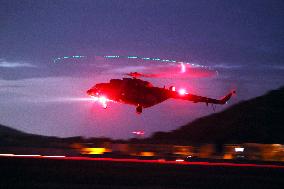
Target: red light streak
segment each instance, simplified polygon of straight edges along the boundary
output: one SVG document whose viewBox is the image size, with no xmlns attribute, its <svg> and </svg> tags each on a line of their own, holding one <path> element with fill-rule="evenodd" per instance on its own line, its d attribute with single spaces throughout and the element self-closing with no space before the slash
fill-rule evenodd
<svg viewBox="0 0 284 189">
<path fill-rule="evenodd" d="M 131 133 L 138 135 L 144 135 L 146 133 L 143 131 L 134 131 Z"/>
<path fill-rule="evenodd" d="M 7 156 L 10 157 L 15 155 L 13 154 L 0 154 L 0 156 Z"/>
<path fill-rule="evenodd" d="M 148 163 L 169 164 L 178 164 L 188 166 L 194 165 L 201 166 L 219 166 L 240 167 L 248 167 L 269 168 L 273 168 L 284 169 L 283 165 L 263 164 L 242 163 L 233 163 L 219 162 L 221 163 L 213 162 L 190 162 L 182 161 L 182 159 L 178 159 L 174 161 L 167 161 L 159 159 L 160 160 L 149 160 L 129 159 L 124 159 L 104 158 L 98 158 L 80 157 L 76 157 L 56 156 L 51 156 L 31 155 L 24 155 L 4 154 L 0 154 L 0 156 L 4 156 L 2 158 L 14 157 L 15 158 L 36 158 L 34 159 L 41 158 L 39 159 L 45 158 L 56 157 L 59 159 L 65 160 L 86 161 L 107 161 L 114 162 L 143 163 Z"/>
<path fill-rule="evenodd" d="M 63 158 L 67 156 L 43 156 L 41 157 L 48 158 Z"/>
<path fill-rule="evenodd" d="M 181 62 L 181 73 L 185 73 L 186 71 L 186 67 L 183 62 L 182 64 Z"/>
<path fill-rule="evenodd" d="M 41 157 L 41 155 L 14 155 L 12 156 L 19 157 Z"/>
</svg>

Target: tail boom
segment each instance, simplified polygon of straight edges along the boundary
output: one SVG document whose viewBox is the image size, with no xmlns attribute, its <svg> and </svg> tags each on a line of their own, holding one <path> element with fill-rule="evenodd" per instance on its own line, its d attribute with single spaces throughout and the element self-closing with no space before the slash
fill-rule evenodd
<svg viewBox="0 0 284 189">
<path fill-rule="evenodd" d="M 207 104 L 218 104 L 222 105 L 226 103 L 228 101 L 229 101 L 232 96 L 232 95 L 236 93 L 237 92 L 233 91 L 231 92 L 222 98 L 220 99 L 215 99 L 201 96 L 190 94 L 186 94 L 181 96 L 181 95 L 177 93 L 173 95 L 173 98 L 178 99 L 186 100 L 194 102 L 194 103 L 203 102 Z"/>
</svg>

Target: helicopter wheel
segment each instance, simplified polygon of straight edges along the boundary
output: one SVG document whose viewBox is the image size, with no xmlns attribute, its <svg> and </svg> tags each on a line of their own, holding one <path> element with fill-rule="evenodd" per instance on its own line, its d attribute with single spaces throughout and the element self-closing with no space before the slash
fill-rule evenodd
<svg viewBox="0 0 284 189">
<path fill-rule="evenodd" d="M 142 109 L 143 109 L 141 105 L 138 105 L 136 108 L 136 112 L 137 114 L 141 114 L 142 113 Z"/>
</svg>

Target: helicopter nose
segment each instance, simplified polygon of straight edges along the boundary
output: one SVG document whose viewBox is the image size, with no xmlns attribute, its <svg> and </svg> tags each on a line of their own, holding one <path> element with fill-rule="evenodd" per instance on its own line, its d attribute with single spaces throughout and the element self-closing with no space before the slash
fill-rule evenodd
<svg viewBox="0 0 284 189">
<path fill-rule="evenodd" d="M 100 95 L 101 95 L 98 89 L 96 88 L 92 88 L 90 89 L 86 92 L 89 96 L 93 96 L 96 97 Z"/>
<path fill-rule="evenodd" d="M 87 92 L 88 95 L 93 96 L 94 96 L 95 92 L 93 89 L 89 89 Z"/>
</svg>

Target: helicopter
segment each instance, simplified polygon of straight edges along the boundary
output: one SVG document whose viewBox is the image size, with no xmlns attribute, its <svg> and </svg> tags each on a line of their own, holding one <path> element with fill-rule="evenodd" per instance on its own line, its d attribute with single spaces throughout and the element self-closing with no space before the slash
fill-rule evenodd
<svg viewBox="0 0 284 189">
<path fill-rule="evenodd" d="M 185 89 L 181 89 L 177 91 L 173 85 L 168 88 L 164 87 L 162 88 L 153 86 L 150 82 L 143 80 L 137 78 L 144 75 L 135 71 L 130 73 L 125 75 L 131 76 L 133 78 L 112 79 L 107 83 L 99 83 L 97 84 L 87 91 L 87 94 L 92 97 L 94 101 L 98 101 L 102 104 L 104 108 L 107 108 L 107 102 L 112 101 L 136 106 L 136 113 L 141 114 L 144 108 L 148 108 L 158 104 L 169 99 L 177 99 L 191 101 L 194 103 L 202 102 L 207 104 L 217 104 L 221 105 L 226 103 L 236 92 L 234 90 L 222 98 L 220 99 L 215 99 L 196 95 L 188 93 Z"/>
</svg>

